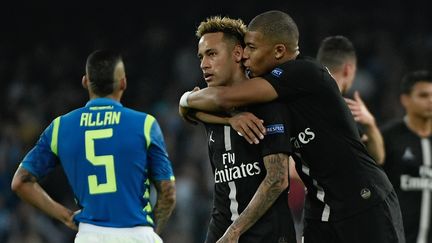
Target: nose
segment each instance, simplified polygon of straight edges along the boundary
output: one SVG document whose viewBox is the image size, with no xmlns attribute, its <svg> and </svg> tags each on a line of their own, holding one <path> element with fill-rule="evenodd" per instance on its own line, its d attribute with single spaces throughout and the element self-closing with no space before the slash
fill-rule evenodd
<svg viewBox="0 0 432 243">
<path fill-rule="evenodd" d="M 200 68 L 203 70 L 205 70 L 209 68 L 210 68 L 210 63 L 206 57 L 203 57 L 200 64 Z"/>
<path fill-rule="evenodd" d="M 249 48 L 245 47 L 247 48 L 244 48 L 243 55 L 242 54 L 243 61 L 249 59 L 249 53 L 250 55 L 249 50 Z"/>
</svg>

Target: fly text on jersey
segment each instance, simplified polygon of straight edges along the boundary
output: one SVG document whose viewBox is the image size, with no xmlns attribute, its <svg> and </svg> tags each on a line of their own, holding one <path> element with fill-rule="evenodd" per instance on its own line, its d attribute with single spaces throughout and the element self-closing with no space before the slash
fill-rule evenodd
<svg viewBox="0 0 432 243">
<path fill-rule="evenodd" d="M 243 163 L 239 165 L 235 165 L 235 153 L 228 153 L 222 153 L 222 158 L 224 169 L 220 169 L 216 168 L 215 171 L 215 183 L 222 183 L 232 181 L 238 179 L 244 178 L 248 176 L 252 176 L 257 175 L 261 173 L 261 169 L 259 165 L 259 162 Z"/>
<path fill-rule="evenodd" d="M 121 112 L 119 111 L 108 111 L 104 112 L 86 113 L 82 113 L 81 116 L 80 122 L 80 126 L 92 127 L 97 126 L 113 125 L 121 123 L 120 122 Z"/>
</svg>

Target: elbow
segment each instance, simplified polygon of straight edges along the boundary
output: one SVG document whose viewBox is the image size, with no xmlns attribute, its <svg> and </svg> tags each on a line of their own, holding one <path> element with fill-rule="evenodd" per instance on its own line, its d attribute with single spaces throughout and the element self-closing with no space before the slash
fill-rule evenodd
<svg viewBox="0 0 432 243">
<path fill-rule="evenodd" d="M 13 177 L 11 184 L 11 190 L 15 193 L 19 195 L 23 194 L 23 193 L 31 188 L 37 181 L 36 177 L 31 174 L 23 168 L 19 167 Z"/>
<path fill-rule="evenodd" d="M 14 176 L 11 183 L 11 189 L 14 193 L 19 194 L 19 193 L 22 189 L 24 185 L 24 182 L 15 176 Z"/>
<path fill-rule="evenodd" d="M 378 157 L 376 160 L 377 164 L 381 166 L 385 165 L 384 164 L 385 159 L 385 155 L 383 153 L 383 155 Z"/>
</svg>

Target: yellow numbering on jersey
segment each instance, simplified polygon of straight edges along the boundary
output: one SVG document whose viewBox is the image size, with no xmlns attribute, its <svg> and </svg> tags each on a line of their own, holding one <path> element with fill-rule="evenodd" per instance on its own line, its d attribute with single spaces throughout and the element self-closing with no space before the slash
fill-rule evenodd
<svg viewBox="0 0 432 243">
<path fill-rule="evenodd" d="M 114 165 L 114 155 L 105 155 L 95 156 L 95 140 L 100 139 L 104 139 L 109 138 L 113 136 L 113 131 L 112 127 L 107 129 L 95 130 L 89 130 L 85 132 L 85 146 L 86 158 L 92 165 L 97 166 L 105 166 L 106 178 L 106 183 L 98 184 L 98 179 L 96 175 L 88 175 L 89 194 L 94 194 L 111 193 L 117 191 L 116 179 Z"/>
</svg>

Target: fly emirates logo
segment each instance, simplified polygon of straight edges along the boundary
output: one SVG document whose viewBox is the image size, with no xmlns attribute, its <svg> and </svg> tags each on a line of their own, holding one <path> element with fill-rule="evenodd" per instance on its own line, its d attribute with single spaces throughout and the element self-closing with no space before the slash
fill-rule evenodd
<svg viewBox="0 0 432 243">
<path fill-rule="evenodd" d="M 419 177 L 406 174 L 402 174 L 400 177 L 400 185 L 401 189 L 407 191 L 428 189 L 428 190 L 432 189 L 432 168 L 431 168 L 427 166 L 421 166 L 419 169 Z"/>
<path fill-rule="evenodd" d="M 223 153 L 222 156 L 223 169 L 217 168 L 215 170 L 215 183 L 222 183 L 231 181 L 251 176 L 257 175 L 261 173 L 261 169 L 259 166 L 259 162 L 255 162 L 247 163 L 236 164 L 235 153 L 231 153 Z"/>
<path fill-rule="evenodd" d="M 297 149 L 302 147 L 302 145 L 305 145 L 312 141 L 316 136 L 314 132 L 309 128 L 307 128 L 302 132 L 301 132 L 296 136 L 298 137 L 291 137 L 290 140 L 293 144 L 296 149 L 297 147 Z"/>
</svg>

